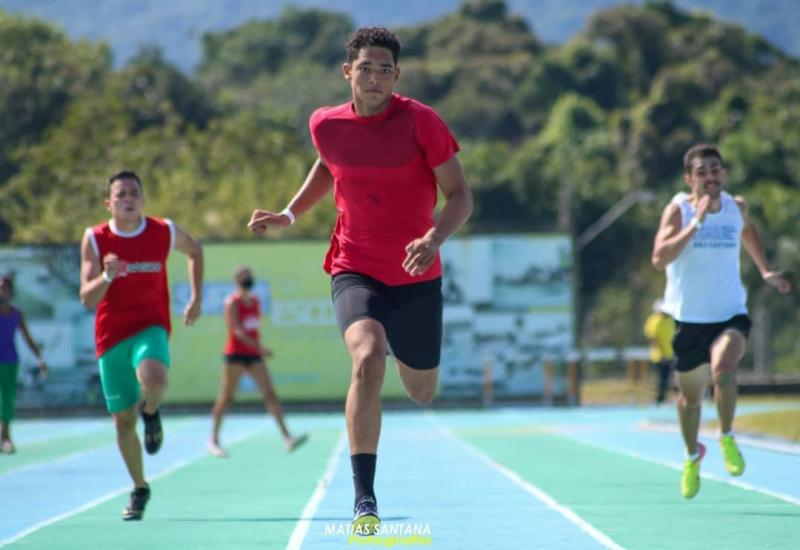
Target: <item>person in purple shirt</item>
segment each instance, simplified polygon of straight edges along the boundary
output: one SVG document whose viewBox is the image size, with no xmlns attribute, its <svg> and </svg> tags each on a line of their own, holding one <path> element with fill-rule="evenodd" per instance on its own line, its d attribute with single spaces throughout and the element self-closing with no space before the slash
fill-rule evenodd
<svg viewBox="0 0 800 550">
<path fill-rule="evenodd" d="M 10 304 L 13 297 L 13 279 L 9 276 L 2 276 L 0 280 L 0 410 L 1 416 L 0 453 L 12 454 L 15 449 L 10 437 L 10 425 L 13 418 L 19 365 L 19 359 L 14 340 L 14 334 L 18 328 L 24 339 L 38 359 L 39 366 L 42 377 L 46 376 L 47 368 L 41 356 L 40 350 L 30 334 L 23 313 Z"/>
</svg>

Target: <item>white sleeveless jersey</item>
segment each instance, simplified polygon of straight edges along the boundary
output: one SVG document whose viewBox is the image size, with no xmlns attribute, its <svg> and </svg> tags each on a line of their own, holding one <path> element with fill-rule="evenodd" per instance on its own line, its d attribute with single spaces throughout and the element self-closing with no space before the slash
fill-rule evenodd
<svg viewBox="0 0 800 550">
<path fill-rule="evenodd" d="M 715 213 L 707 212 L 702 228 L 697 231 L 678 257 L 666 267 L 667 282 L 664 300 L 664 310 L 678 321 L 694 323 L 715 323 L 725 321 L 738 314 L 746 314 L 746 291 L 742 283 L 740 271 L 740 253 L 741 237 L 744 221 L 739 207 L 731 195 L 722 191 L 720 211 Z M 695 208 L 690 202 L 691 195 L 681 192 L 671 200 L 680 206 L 682 228 L 686 226 L 695 215 Z"/>
</svg>

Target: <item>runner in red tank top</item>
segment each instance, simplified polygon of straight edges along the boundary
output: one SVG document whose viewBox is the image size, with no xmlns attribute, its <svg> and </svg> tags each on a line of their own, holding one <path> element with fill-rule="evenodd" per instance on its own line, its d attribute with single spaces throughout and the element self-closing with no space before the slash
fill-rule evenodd
<svg viewBox="0 0 800 550">
<path fill-rule="evenodd" d="M 248 267 L 241 267 L 235 272 L 234 279 L 238 290 L 226 297 L 224 307 L 224 315 L 228 331 L 228 335 L 224 350 L 225 363 L 219 393 L 212 411 L 213 425 L 211 438 L 208 444 L 209 453 L 220 458 L 229 456 L 227 451 L 222 448 L 219 441 L 219 433 L 224 413 L 234 398 L 241 374 L 247 373 L 252 377 L 262 394 L 267 411 L 272 414 L 281 432 L 286 447 L 289 453 L 306 441 L 307 436 L 292 437 L 285 424 L 283 411 L 272 382 L 266 363 L 265 358 L 272 356 L 271 349 L 260 344 L 260 303 L 257 296 L 251 290 L 254 283 L 251 271 Z"/>
<path fill-rule="evenodd" d="M 380 526 L 373 485 L 381 418 L 380 396 L 386 365 L 386 354 L 390 350 L 408 395 L 421 406 L 431 402 L 436 390 L 442 331 L 441 265 L 438 252 L 440 245 L 466 221 L 472 211 L 472 196 L 456 156 L 458 145 L 444 122 L 433 109 L 414 100 L 392 93 L 400 75 L 398 60 L 401 47 L 395 35 L 381 26 L 355 30 L 347 44 L 343 75 L 350 85 L 353 100 L 341 106 L 317 109 L 308 123 L 318 157 L 302 186 L 285 210 L 279 213 L 255 209 L 248 225 L 255 234 L 272 227 L 287 227 L 332 190 L 338 214 L 324 268 L 331 275 L 335 314 L 352 359 L 352 377 L 345 405 L 355 492 L 354 532 L 369 535 Z M 447 202 L 436 220 L 432 216 L 439 190 Z"/>
<path fill-rule="evenodd" d="M 123 520 L 140 520 L 151 492 L 144 476 L 141 448 L 136 432 L 136 405 L 143 399 L 141 410 L 145 428 L 144 440 L 146 452 L 153 454 L 159 450 L 163 441 L 163 432 L 158 409 L 167 386 L 169 355 L 167 339 L 170 329 L 170 319 L 166 259 L 171 249 L 175 248 L 188 256 L 191 298 L 184 312 L 185 322 L 189 326 L 200 316 L 203 263 L 202 247 L 195 239 L 172 222 L 142 216 L 143 190 L 140 178 L 133 172 L 121 172 L 109 178 L 106 204 L 112 220 L 87 230 L 81 245 L 81 302 L 88 308 L 97 307 L 95 324 L 96 346 L 102 385 L 107 407 L 115 421 L 118 447 L 134 484 L 129 505 L 123 512 Z"/>
</svg>

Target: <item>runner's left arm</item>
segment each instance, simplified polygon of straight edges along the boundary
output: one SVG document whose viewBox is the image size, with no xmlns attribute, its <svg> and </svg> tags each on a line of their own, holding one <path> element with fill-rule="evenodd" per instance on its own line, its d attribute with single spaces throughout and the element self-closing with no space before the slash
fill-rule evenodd
<svg viewBox="0 0 800 550">
<path fill-rule="evenodd" d="M 473 207 L 473 200 L 472 193 L 467 183 L 461 166 L 455 154 L 449 160 L 434 168 L 437 183 L 446 199 L 446 203 L 433 227 L 423 236 L 410 242 L 406 248 L 407 254 L 402 266 L 408 274 L 414 276 L 423 274 L 434 262 L 439 248 L 446 239 L 461 227 L 471 214 Z"/>
<path fill-rule="evenodd" d="M 36 343 L 29 332 L 23 312 L 19 312 L 19 325 L 22 336 L 31 350 L 37 358 L 42 379 L 47 376 L 47 367 L 42 357 L 40 348 Z"/>
<path fill-rule="evenodd" d="M 745 249 L 757 267 L 764 281 L 776 288 L 782 293 L 788 293 L 791 289 L 791 284 L 783 277 L 779 271 L 774 271 L 770 269 L 764 248 L 757 230 L 749 216 L 746 202 L 742 196 L 736 196 L 735 200 L 741 211 L 744 222 L 744 227 L 742 231 L 742 242 Z"/>
<path fill-rule="evenodd" d="M 175 248 L 188 256 L 188 268 L 191 293 L 190 300 L 183 312 L 185 325 L 189 326 L 193 324 L 201 314 L 202 298 L 202 287 L 204 267 L 204 263 L 203 250 L 201 245 L 195 238 L 175 224 Z"/>
</svg>

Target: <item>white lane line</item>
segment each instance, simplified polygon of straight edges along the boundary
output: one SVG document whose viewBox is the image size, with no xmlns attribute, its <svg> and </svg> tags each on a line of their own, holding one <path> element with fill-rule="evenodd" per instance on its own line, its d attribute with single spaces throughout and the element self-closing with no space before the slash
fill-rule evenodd
<svg viewBox="0 0 800 550">
<path fill-rule="evenodd" d="M 113 442 L 106 444 L 75 452 L 49 460 L 45 460 L 20 466 L 0 473 L 0 479 L 1 479 L 7 476 L 14 475 L 38 468 L 45 466 L 50 466 L 57 465 L 63 462 L 87 455 L 99 450 L 113 445 Z"/>
<path fill-rule="evenodd" d="M 0 473 L 0 479 L 10 475 L 14 475 L 38 468 L 52 466 L 110 447 L 115 446 L 115 435 L 114 431 L 109 430 L 107 434 L 97 434 L 100 435 L 107 435 L 108 442 L 65 455 L 47 458 L 30 463 L 21 465 Z M 192 428 L 200 424 L 195 418 L 190 421 L 180 420 L 168 425 L 171 428 L 169 433 L 184 433 L 186 427 Z M 75 437 L 81 437 L 88 434 L 88 432 L 79 434 L 60 436 L 40 440 L 26 446 L 42 444 L 64 439 L 69 439 Z M 174 423 L 178 426 L 173 427 Z"/>
<path fill-rule="evenodd" d="M 436 420 L 428 419 L 437 425 L 444 435 L 476 456 L 488 465 L 506 477 L 516 485 L 537 499 L 550 509 L 560 514 L 604 547 L 615 550 L 624 550 L 624 548 L 579 516 L 573 510 L 557 501 L 544 491 L 527 481 L 521 478 L 518 474 L 494 460 L 483 452 L 458 437 L 447 427 Z"/>
<path fill-rule="evenodd" d="M 683 465 L 681 464 L 646 456 L 637 452 L 624 450 L 589 441 L 586 441 L 563 432 L 555 433 L 555 435 L 574 442 L 638 460 L 645 461 L 679 471 L 683 471 Z M 749 483 L 721 476 L 711 473 L 701 472 L 700 477 L 728 484 L 745 490 L 763 494 L 795 505 L 800 505 L 800 499 L 793 496 L 756 486 Z"/>
<path fill-rule="evenodd" d="M 346 442 L 346 434 L 343 432 L 329 460 L 325 471 L 319 481 L 314 492 L 306 504 L 286 546 L 286 550 L 300 550 L 309 530 L 314 516 L 329 487 L 342 456 Z"/>
<path fill-rule="evenodd" d="M 800 445 L 781 441 L 751 437 L 743 434 L 735 433 L 736 441 L 743 445 L 764 450 L 794 455 L 800 455 Z M 669 433 L 680 433 L 679 425 L 665 424 L 656 422 L 646 421 L 640 423 L 637 427 L 642 430 Z M 710 438 L 718 437 L 718 431 L 704 429 L 700 431 L 701 435 Z"/>
<path fill-rule="evenodd" d="M 64 520 L 88 510 L 131 490 L 129 485 L 111 491 L 95 499 L 76 508 L 49 518 L 23 530 L 0 542 L 0 547 L 11 544 L 31 534 L 48 526 Z M 149 481 L 153 482 L 166 477 L 186 466 L 210 455 L 206 453 L 202 453 L 193 458 L 180 460 L 165 470 L 151 477 Z M 231 446 L 236 444 L 263 431 L 263 429 L 259 429 L 242 434 L 234 440 Z"/>
</svg>

